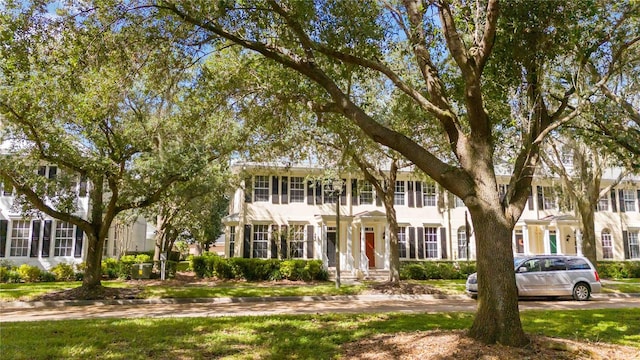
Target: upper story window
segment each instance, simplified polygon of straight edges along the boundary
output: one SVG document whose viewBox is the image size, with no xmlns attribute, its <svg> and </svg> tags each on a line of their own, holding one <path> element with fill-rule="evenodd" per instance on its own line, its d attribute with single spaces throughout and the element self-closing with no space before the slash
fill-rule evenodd
<svg viewBox="0 0 640 360">
<path fill-rule="evenodd" d="M 558 207 L 557 203 L 554 189 L 551 187 L 542 187 L 543 206 L 544 206 L 543 209 L 555 209 Z"/>
<path fill-rule="evenodd" d="M 304 177 L 290 177 L 290 184 L 289 193 L 290 195 L 289 202 L 294 203 L 300 203 L 304 202 L 305 186 Z"/>
<path fill-rule="evenodd" d="M 259 175 L 254 177 L 254 201 L 269 201 L 269 176 L 263 176 Z"/>
<path fill-rule="evenodd" d="M 336 203 L 336 201 L 338 196 L 339 188 L 338 190 L 334 190 L 333 184 L 329 183 L 328 184 L 324 184 L 323 189 L 323 201 L 325 204 L 330 203 Z"/>
<path fill-rule="evenodd" d="M 608 211 L 609 209 L 609 194 L 607 193 L 600 197 L 597 204 L 597 210 L 600 211 Z"/>
<path fill-rule="evenodd" d="M 57 166 L 40 166 L 38 169 L 38 173 L 39 175 L 47 177 L 49 179 L 55 179 L 57 176 Z"/>
<path fill-rule="evenodd" d="M 566 167 L 573 167 L 573 151 L 569 148 L 563 148 L 560 155 L 561 157 L 561 163 Z"/>
<path fill-rule="evenodd" d="M 631 189 L 624 189 L 622 190 L 623 194 L 623 198 L 624 210 L 626 212 L 636 211 L 636 191 Z"/>
<path fill-rule="evenodd" d="M 453 195 L 454 197 L 454 206 L 457 207 L 465 207 L 465 205 L 463 201 L 460 197 Z"/>
<path fill-rule="evenodd" d="M 405 205 L 405 182 L 403 181 L 397 181 L 395 182 L 394 201 L 394 205 Z"/>
<path fill-rule="evenodd" d="M 426 206 L 436 206 L 437 204 L 436 191 L 436 185 L 433 183 L 423 183 L 423 205 Z"/>
<path fill-rule="evenodd" d="M 374 199 L 374 195 L 373 186 L 370 182 L 366 181 L 363 181 L 362 184 L 359 195 L 359 200 L 360 204 L 366 205 L 367 204 L 373 204 Z"/>
</svg>

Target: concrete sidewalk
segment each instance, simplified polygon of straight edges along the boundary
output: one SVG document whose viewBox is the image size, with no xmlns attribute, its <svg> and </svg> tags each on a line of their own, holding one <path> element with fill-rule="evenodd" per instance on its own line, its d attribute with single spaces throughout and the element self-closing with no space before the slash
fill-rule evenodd
<svg viewBox="0 0 640 360">
<path fill-rule="evenodd" d="M 476 310 L 477 302 L 463 295 L 447 296 L 419 295 L 359 295 L 357 296 L 314 296 L 292 297 L 241 298 L 189 299 L 164 299 L 46 302 L 20 303 L 5 303 L 0 306 L 0 322 L 111 318 L 148 318 L 212 317 L 227 316 L 264 316 L 289 314 L 368 313 L 400 312 L 407 313 L 442 312 L 472 312 Z M 569 299 L 552 301 L 520 300 L 520 310 L 540 309 L 545 310 L 593 309 L 604 308 L 640 308 L 640 296 L 613 297 L 595 294 L 591 301 L 579 302 Z"/>
</svg>

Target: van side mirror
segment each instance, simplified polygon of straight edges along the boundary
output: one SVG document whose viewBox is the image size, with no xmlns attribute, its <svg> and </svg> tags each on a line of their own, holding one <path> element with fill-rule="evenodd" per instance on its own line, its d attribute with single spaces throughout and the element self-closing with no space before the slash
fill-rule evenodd
<svg viewBox="0 0 640 360">
<path fill-rule="evenodd" d="M 517 272 L 520 273 L 524 273 L 528 272 L 528 269 L 525 267 L 519 267 Z"/>
</svg>

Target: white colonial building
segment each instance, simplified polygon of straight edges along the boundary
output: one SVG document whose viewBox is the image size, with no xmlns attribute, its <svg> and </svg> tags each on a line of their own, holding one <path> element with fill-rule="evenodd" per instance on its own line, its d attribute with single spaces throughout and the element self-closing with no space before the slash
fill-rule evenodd
<svg viewBox="0 0 640 360">
<path fill-rule="evenodd" d="M 232 195 L 228 216 L 224 218 L 226 243 L 225 252 L 228 257 L 321 259 L 328 268 L 335 265 L 335 247 L 339 245 L 340 263 L 343 270 L 354 272 L 389 268 L 389 240 L 385 209 L 371 185 L 357 174 L 347 174 L 342 177 L 342 188 L 335 192 L 332 184 L 323 184 L 315 180 L 322 174 L 321 169 L 306 167 L 285 167 L 244 164 L 235 168 L 244 175 L 243 185 Z M 461 200 L 413 172 L 399 172 L 395 186 L 395 206 L 399 228 L 399 251 L 401 260 L 455 260 L 475 257 L 475 247 L 473 234 L 468 241 L 465 225 L 466 209 Z M 513 254 L 576 254 L 580 252 L 581 226 L 573 211 L 562 211 L 554 180 L 540 178 L 533 181 L 530 197 L 513 233 Z M 639 237 L 640 225 L 640 189 L 634 181 L 623 181 L 598 202 L 595 220 L 598 259 L 611 260 L 640 259 Z M 615 177 L 611 174 L 603 180 L 603 187 L 611 183 Z M 339 198 L 340 219 L 338 228 L 336 202 Z M 508 177 L 504 177 L 500 190 L 505 191 Z"/>
<path fill-rule="evenodd" d="M 83 262 L 86 258 L 87 247 L 83 231 L 70 223 L 58 220 L 45 215 L 40 218 L 29 217 L 22 214 L 21 209 L 14 204 L 16 194 L 12 186 L 8 184 L 1 184 L 0 189 L 0 260 L 9 260 L 13 265 L 30 264 L 47 270 L 61 262 L 76 264 Z M 153 250 L 153 238 L 147 240 L 147 222 L 142 218 L 138 218 L 134 221 L 126 224 L 114 223 L 110 229 L 108 238 L 104 248 L 104 257 L 118 257 L 126 251 L 146 251 Z M 92 185 L 78 178 L 76 191 L 77 195 L 76 202 L 78 208 L 76 215 L 86 218 L 91 206 L 88 195 L 88 187 Z M 38 173 L 51 179 L 56 177 L 59 173 L 59 168 L 55 166 L 39 166 Z"/>
</svg>

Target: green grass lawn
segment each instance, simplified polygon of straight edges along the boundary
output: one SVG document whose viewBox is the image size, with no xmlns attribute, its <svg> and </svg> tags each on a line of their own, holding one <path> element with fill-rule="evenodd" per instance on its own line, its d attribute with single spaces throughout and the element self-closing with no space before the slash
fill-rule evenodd
<svg viewBox="0 0 640 360">
<path fill-rule="evenodd" d="M 616 280 L 611 283 L 607 282 L 603 284 L 603 288 L 602 289 L 603 293 L 640 293 L 640 279 L 634 279 L 624 279 Z"/>
<path fill-rule="evenodd" d="M 42 359 L 75 358 L 110 359 L 208 359 L 213 358 L 246 359 L 258 358 L 271 359 L 329 359 L 339 356 L 339 345 L 374 335 L 437 329 L 446 330 L 469 328 L 474 314 L 468 313 L 435 314 L 376 314 L 249 317 L 148 319 L 89 319 L 85 320 L 5 323 L 1 324 L 0 354 L 7 359 Z M 525 331 L 548 336 L 628 345 L 640 348 L 640 309 L 612 309 L 607 310 L 541 311 L 523 311 L 521 317 Z"/>
</svg>

